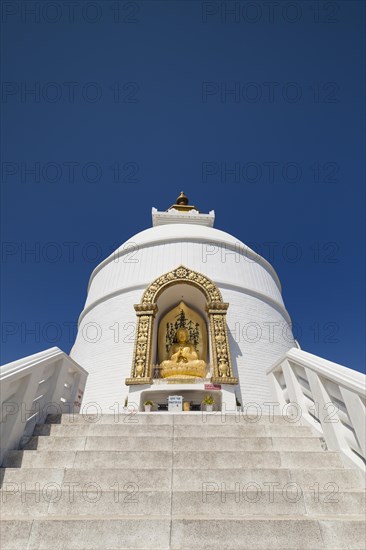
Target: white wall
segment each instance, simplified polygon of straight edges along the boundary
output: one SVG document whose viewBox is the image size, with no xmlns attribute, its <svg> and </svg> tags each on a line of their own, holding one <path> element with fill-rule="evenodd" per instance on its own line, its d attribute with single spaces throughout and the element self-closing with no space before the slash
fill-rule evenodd
<svg viewBox="0 0 366 550">
<path fill-rule="evenodd" d="M 270 400 L 271 394 L 266 375 L 266 370 L 289 349 L 295 345 L 290 327 L 285 316 L 276 308 L 264 301 L 243 292 L 221 289 L 225 301 L 230 303 L 227 315 L 232 361 L 235 375 L 235 365 L 239 376 L 241 398 L 243 403 L 254 402 L 261 403 Z"/>
</svg>

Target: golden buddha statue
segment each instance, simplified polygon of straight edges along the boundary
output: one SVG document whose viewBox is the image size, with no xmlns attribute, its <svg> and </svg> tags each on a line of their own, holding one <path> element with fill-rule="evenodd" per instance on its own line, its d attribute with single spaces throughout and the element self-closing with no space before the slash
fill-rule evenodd
<svg viewBox="0 0 366 550">
<path fill-rule="evenodd" d="M 205 378 L 206 374 L 206 361 L 200 360 L 193 344 L 189 343 L 189 337 L 187 329 L 183 327 L 177 329 L 175 340 L 176 339 L 177 343 L 172 345 L 170 352 L 169 359 L 162 361 L 160 367 L 161 377 L 164 378 L 176 379 L 181 378 Z"/>
</svg>

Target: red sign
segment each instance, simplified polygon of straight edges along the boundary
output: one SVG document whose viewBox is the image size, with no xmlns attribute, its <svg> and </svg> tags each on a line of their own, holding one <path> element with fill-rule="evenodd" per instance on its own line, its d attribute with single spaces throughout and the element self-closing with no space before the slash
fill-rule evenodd
<svg viewBox="0 0 366 550">
<path fill-rule="evenodd" d="M 205 390 L 221 390 L 221 385 L 215 384 L 205 384 L 204 387 Z"/>
</svg>

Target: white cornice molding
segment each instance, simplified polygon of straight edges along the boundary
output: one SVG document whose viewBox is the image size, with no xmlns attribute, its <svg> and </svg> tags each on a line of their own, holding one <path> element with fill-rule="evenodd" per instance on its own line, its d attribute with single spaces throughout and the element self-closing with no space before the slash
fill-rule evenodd
<svg viewBox="0 0 366 550">
<path fill-rule="evenodd" d="M 197 210 L 193 209 L 187 212 L 181 212 L 171 207 L 168 211 L 159 211 L 153 207 L 152 210 L 152 222 L 154 227 L 157 226 L 171 224 L 190 224 L 201 225 L 209 227 L 213 227 L 214 224 L 215 214 L 213 210 L 208 213 L 210 214 L 202 214 Z"/>
</svg>

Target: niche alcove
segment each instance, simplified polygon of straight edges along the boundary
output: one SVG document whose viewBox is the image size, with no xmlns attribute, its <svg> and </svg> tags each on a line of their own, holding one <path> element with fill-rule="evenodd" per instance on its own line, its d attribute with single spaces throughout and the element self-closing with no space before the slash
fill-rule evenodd
<svg viewBox="0 0 366 550">
<path fill-rule="evenodd" d="M 211 370 L 210 374 L 212 383 L 225 384 L 237 384 L 237 378 L 233 378 L 226 322 L 226 314 L 229 304 L 223 302 L 220 290 L 208 277 L 181 265 L 172 271 L 162 275 L 153 281 L 144 291 L 140 304 L 136 304 L 137 325 L 133 360 L 130 378 L 126 379 L 126 385 L 153 384 L 155 365 L 163 366 L 164 359 L 159 362 L 159 353 L 161 358 L 167 354 L 171 360 L 173 353 L 171 347 L 176 343 L 177 335 L 173 319 L 167 321 L 173 323 L 168 340 L 165 331 L 165 343 L 163 327 L 160 332 L 162 341 L 159 350 L 159 325 L 171 311 L 174 318 L 174 308 L 178 308 L 177 313 L 179 317 L 179 305 L 183 303 L 189 316 L 188 320 L 199 325 L 201 342 L 194 342 L 194 330 L 190 332 L 186 326 L 189 338 L 185 340 L 192 352 L 192 361 L 198 360 L 205 361 Z M 197 352 L 195 359 L 193 351 Z M 208 362 L 203 358 L 208 357 Z"/>
</svg>

